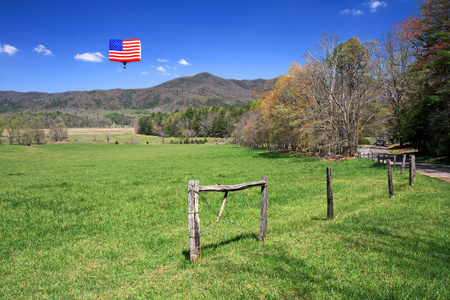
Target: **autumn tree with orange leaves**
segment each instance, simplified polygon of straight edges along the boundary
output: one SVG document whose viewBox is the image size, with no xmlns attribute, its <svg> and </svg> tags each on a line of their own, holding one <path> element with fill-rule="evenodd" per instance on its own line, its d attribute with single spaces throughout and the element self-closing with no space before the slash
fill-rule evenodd
<svg viewBox="0 0 450 300">
<path fill-rule="evenodd" d="M 309 52 L 306 59 L 308 63 L 304 68 L 295 63 L 289 68 L 287 75 L 279 77 L 273 90 L 264 92 L 259 98 L 260 104 L 254 108 L 251 114 L 247 119 L 243 119 L 235 135 L 240 137 L 242 144 L 250 146 L 255 144 L 276 149 L 311 150 L 322 155 L 337 155 L 352 156 L 356 153 L 358 136 L 371 116 L 370 106 L 374 101 L 379 92 L 380 82 L 373 56 L 373 41 L 362 44 L 358 38 L 353 38 L 343 43 L 339 43 L 336 36 L 323 35 L 316 52 Z"/>
<path fill-rule="evenodd" d="M 259 108 L 263 123 L 267 126 L 269 143 L 275 148 L 280 149 L 291 149 L 295 151 L 299 147 L 305 149 L 308 145 L 308 134 L 309 120 L 308 115 L 311 105 L 307 96 L 308 85 L 303 80 L 303 70 L 299 65 L 294 63 L 289 69 L 287 75 L 281 76 L 277 81 L 273 90 L 264 94 L 261 100 L 261 104 Z"/>
</svg>

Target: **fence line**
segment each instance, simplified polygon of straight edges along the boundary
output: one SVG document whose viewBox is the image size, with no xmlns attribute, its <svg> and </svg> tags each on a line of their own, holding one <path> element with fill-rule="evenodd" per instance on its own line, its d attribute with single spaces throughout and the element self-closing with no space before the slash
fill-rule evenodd
<svg viewBox="0 0 450 300">
<path fill-rule="evenodd" d="M 401 165 L 401 173 L 399 174 L 404 174 L 404 170 L 405 168 L 406 162 L 409 162 L 409 185 L 413 185 L 413 182 L 416 177 L 416 172 L 415 155 L 409 155 L 409 159 L 408 160 L 406 154 L 402 154 Z M 393 171 L 395 171 L 395 167 L 397 162 L 397 155 L 395 154 L 378 154 L 377 153 L 375 162 L 376 161 L 379 163 L 384 163 L 389 164 L 387 163 L 392 162 L 391 157 L 393 158 Z M 358 157 L 363 158 L 365 158 L 365 155 L 360 154 L 359 152 Z M 369 153 L 367 158 L 371 159 L 373 159 L 369 157 Z"/>
<path fill-rule="evenodd" d="M 189 235 L 190 247 L 190 257 L 192 264 L 200 259 L 201 246 L 200 243 L 200 237 L 214 236 L 225 233 L 242 229 L 257 237 L 256 232 L 231 219 L 222 216 L 229 191 L 236 191 L 259 186 L 261 187 L 261 201 L 260 232 L 259 236 L 260 242 L 264 242 L 267 230 L 268 214 L 268 186 L 267 177 L 262 176 L 260 181 L 231 185 L 200 186 L 198 180 L 190 180 L 188 192 L 189 199 L 188 206 Z M 270 219 L 271 222 L 288 219 L 300 215 L 306 215 L 314 211 L 327 211 L 327 219 L 332 219 L 334 216 L 334 200 L 333 190 L 336 191 L 338 196 L 348 188 L 352 188 L 365 182 L 361 181 L 355 185 L 353 180 L 351 185 L 341 184 L 339 177 L 348 174 L 354 174 L 354 172 L 336 172 L 334 177 L 338 177 L 333 187 L 332 183 L 333 179 L 331 167 L 326 167 L 326 176 L 317 176 L 305 178 L 298 180 L 275 183 L 271 183 L 271 186 L 277 187 L 288 184 L 297 183 L 305 183 L 305 180 L 313 180 L 320 179 L 326 181 L 327 191 L 327 204 L 308 205 L 309 206 L 296 205 L 301 211 L 279 217 Z M 218 217 L 216 223 L 222 220 L 232 225 L 237 228 L 230 230 L 218 230 L 201 234 L 199 214 L 208 212 Z M 388 188 L 390 197 L 394 198 L 394 193 L 392 176 L 393 166 L 388 155 L 368 157 L 376 162 L 382 162 L 386 161 L 387 165 Z M 272 196 L 271 202 L 275 204 L 280 203 L 287 203 L 287 201 L 295 199 L 299 200 L 324 198 L 324 192 L 316 194 L 313 197 L 311 192 L 305 193 L 292 197 L 282 198 L 276 196 Z M 207 199 L 201 194 L 202 192 L 225 192 L 221 208 L 213 208 Z M 412 185 L 415 177 L 415 158 L 412 154 L 409 159 L 410 167 L 410 185 Z M 236 211 L 243 210 L 250 207 L 256 207 L 256 203 L 227 209 L 227 211 Z M 355 201 L 340 202 L 338 198 L 337 204 L 346 207 Z M 286 189 L 279 189 L 275 188 L 275 194 L 281 193 Z M 208 209 L 199 212 L 199 204 Z M 313 204 L 316 202 L 303 202 L 303 204 Z M 406 162 L 405 156 L 403 156 L 401 161 Z M 206 228 L 211 228 L 212 224 L 208 224 Z M 395 159 L 398 159 L 395 155 L 390 155 Z M 367 193 L 367 195 L 376 195 L 373 193 Z M 301 184 L 300 189 L 306 186 Z M 402 172 L 404 167 L 402 162 Z M 287 206 L 280 207 L 293 208 Z M 202 201 L 200 204 L 199 197 Z"/>
</svg>

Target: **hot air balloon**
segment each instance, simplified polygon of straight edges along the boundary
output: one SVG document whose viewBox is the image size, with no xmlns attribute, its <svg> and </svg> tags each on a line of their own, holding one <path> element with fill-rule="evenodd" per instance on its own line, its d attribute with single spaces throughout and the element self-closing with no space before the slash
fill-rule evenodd
<svg viewBox="0 0 450 300">
<path fill-rule="evenodd" d="M 126 64 L 130 62 L 134 62 L 141 61 L 141 44 L 140 39 L 130 39 L 126 40 L 114 39 L 109 39 L 109 60 L 111 61 L 122 62 L 124 66 L 124 69 L 126 69 Z"/>
</svg>

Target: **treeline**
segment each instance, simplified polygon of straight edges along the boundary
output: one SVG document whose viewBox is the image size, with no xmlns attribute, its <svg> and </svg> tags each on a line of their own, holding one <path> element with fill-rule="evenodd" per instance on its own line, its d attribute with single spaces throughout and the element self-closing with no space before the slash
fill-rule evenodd
<svg viewBox="0 0 450 300">
<path fill-rule="evenodd" d="M 354 37 L 342 43 L 336 35 L 323 35 L 317 47 L 304 55 L 305 65 L 293 64 L 285 75 L 278 79 L 274 89 L 261 94 L 255 104 L 255 108 L 242 117 L 234 132 L 237 143 L 248 146 L 313 151 L 325 155 L 354 155 L 362 132 L 368 132 L 368 127 L 380 122 L 386 130 L 385 133 L 392 142 L 410 143 L 424 153 L 434 155 L 450 155 L 450 34 L 450 23 L 449 18 L 450 2 L 442 0 L 428 0 L 422 2 L 419 15 L 395 26 L 394 31 L 383 35 L 380 39 L 363 42 Z"/>
<path fill-rule="evenodd" d="M 362 44 L 358 38 L 352 38 L 343 43 L 339 43 L 339 37 L 324 35 L 316 52 L 309 52 L 305 57 L 307 64 L 303 67 L 295 63 L 288 69 L 288 74 L 278 79 L 273 90 L 263 93 L 256 104 L 256 108 L 240 122 L 236 132 L 237 142 L 252 147 L 266 147 L 278 149 L 306 150 L 318 152 L 323 155 L 332 155 L 339 154 L 347 156 L 351 156 L 356 153 L 359 134 L 373 113 L 379 90 L 382 84 L 377 63 L 376 44 L 371 41 Z"/>
<path fill-rule="evenodd" d="M 116 125 L 123 126 L 134 126 L 135 121 L 135 117 L 129 116 L 116 112 L 105 114 L 78 112 L 71 113 L 56 111 L 52 112 L 23 112 L 11 115 L 0 119 L 0 136 L 6 130 L 7 137 L 10 144 L 27 145 L 38 144 L 44 144 L 48 138 L 54 141 L 60 141 L 67 138 L 68 128 L 89 127 L 108 127 Z"/>
<path fill-rule="evenodd" d="M 21 112 L 10 115 L 11 117 L 16 118 L 28 119 L 31 118 L 36 118 L 41 120 L 44 128 L 50 128 L 56 122 L 61 122 L 70 128 L 97 127 L 109 127 L 114 125 L 125 126 L 133 126 L 136 118 L 135 116 L 128 116 L 122 113 L 113 112 L 104 114 L 98 113 L 74 111 L 72 112 L 50 111 L 46 112 Z"/>
<path fill-rule="evenodd" d="M 186 138 L 201 137 L 215 137 L 226 138 L 231 136 L 234 130 L 235 125 L 243 114 L 251 107 L 247 105 L 242 107 L 231 106 L 229 107 L 206 107 L 197 109 L 193 108 L 189 108 L 184 111 L 176 111 L 170 114 L 166 113 L 153 113 L 150 115 L 139 118 L 137 125 L 137 133 L 148 135 L 157 135 L 163 137 L 182 137 Z"/>
<path fill-rule="evenodd" d="M 35 116 L 17 116 L 13 117 L 10 117 L 5 120 L 0 117 L 0 137 L 6 129 L 7 134 L 6 134 L 10 145 L 16 144 L 19 145 L 31 146 L 33 143 L 38 145 L 46 143 L 46 139 L 49 138 L 55 141 L 61 141 L 68 138 L 68 128 L 60 120 L 52 123 L 50 126 L 46 127 L 43 120 Z"/>
</svg>

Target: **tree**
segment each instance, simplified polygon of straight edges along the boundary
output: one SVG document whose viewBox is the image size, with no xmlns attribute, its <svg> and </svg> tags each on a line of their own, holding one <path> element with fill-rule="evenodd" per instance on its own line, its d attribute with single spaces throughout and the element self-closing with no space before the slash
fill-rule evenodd
<svg viewBox="0 0 450 300">
<path fill-rule="evenodd" d="M 305 133 L 308 127 L 308 112 L 310 106 L 305 95 L 308 86 L 304 85 L 303 69 L 298 64 L 294 63 L 289 69 L 287 75 L 279 77 L 273 90 L 265 92 L 260 96 L 260 112 L 264 123 L 267 127 L 269 135 L 269 142 L 271 146 L 280 149 L 291 149 L 295 151 L 301 143 L 305 144 Z"/>
<path fill-rule="evenodd" d="M 61 122 L 58 123 L 50 128 L 50 137 L 55 141 L 61 141 L 68 138 L 68 128 Z"/>
<path fill-rule="evenodd" d="M 39 145 L 45 143 L 45 136 L 44 127 L 43 123 L 41 119 L 37 117 L 34 117 L 30 122 L 30 126 L 31 134 L 35 144 Z"/>
<path fill-rule="evenodd" d="M 24 118 L 22 118 L 20 124 L 21 127 L 20 132 L 21 130 L 20 140 L 19 144 L 22 145 L 31 146 L 31 145 L 33 141 L 33 134 L 31 128 L 31 120 L 28 120 Z"/>
<path fill-rule="evenodd" d="M 262 147 L 268 144 L 268 129 L 266 125 L 261 120 L 261 114 L 256 109 L 249 112 L 242 118 L 238 124 L 234 133 L 235 138 L 235 142 L 242 145 L 255 148 L 258 147 Z"/>
<path fill-rule="evenodd" d="M 432 155 L 450 155 L 450 34 L 450 2 L 446 0 L 426 0 L 421 3 L 419 15 L 408 19 L 400 24 L 395 25 L 400 29 L 401 38 L 411 42 L 415 50 L 415 56 L 416 60 L 412 67 L 410 75 L 415 84 L 415 90 L 411 95 L 410 107 L 408 113 L 408 119 L 409 139 L 419 150 Z"/>
<path fill-rule="evenodd" d="M 17 118 L 9 117 L 7 121 L 7 123 L 6 128 L 8 133 L 7 136 L 9 140 L 10 145 L 13 145 L 16 140 L 16 142 L 19 141 L 20 143 L 20 122 Z"/>
<path fill-rule="evenodd" d="M 379 41 L 379 50 L 377 54 L 380 71 L 380 75 L 383 79 L 383 88 L 380 96 L 384 101 L 389 109 L 388 126 L 390 130 L 393 140 L 399 141 L 401 147 L 403 146 L 406 131 L 405 116 L 405 112 L 408 94 L 411 90 L 411 84 L 409 76 L 409 69 L 413 62 L 413 56 L 411 44 L 407 41 L 400 38 L 397 31 L 385 33 Z"/>
<path fill-rule="evenodd" d="M 308 96 L 310 100 L 314 102 L 315 111 L 320 117 L 317 129 L 326 135 L 321 137 L 327 139 L 329 149 L 334 148 L 343 154 L 353 156 L 356 152 L 358 136 L 368 120 L 370 120 L 372 114 L 368 109 L 370 105 L 375 99 L 379 91 L 381 79 L 377 74 L 376 63 L 373 58 L 375 42 L 371 41 L 362 44 L 358 38 L 354 37 L 343 43 L 338 44 L 338 39 L 335 35 L 324 35 L 315 54 L 309 51 L 305 57 L 307 63 L 307 73 L 311 87 Z"/>
<path fill-rule="evenodd" d="M 0 116 L 0 139 L 2 135 L 5 128 L 4 129 L 5 124 L 2 118 Z M 1 143 L 1 138 L 0 140 L 0 145 Z"/>
<path fill-rule="evenodd" d="M 200 136 L 205 136 L 203 137 L 212 136 L 214 121 L 216 118 L 218 114 L 219 113 L 215 113 L 211 112 L 207 114 L 203 114 L 200 118 L 199 122 L 200 126 Z"/>
</svg>

